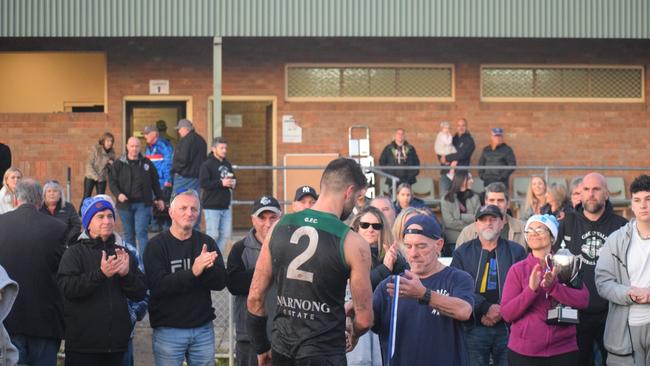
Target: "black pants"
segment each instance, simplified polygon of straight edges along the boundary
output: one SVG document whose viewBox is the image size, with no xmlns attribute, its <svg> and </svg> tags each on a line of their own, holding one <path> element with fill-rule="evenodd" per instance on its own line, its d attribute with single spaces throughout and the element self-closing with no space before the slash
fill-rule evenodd
<svg viewBox="0 0 650 366">
<path fill-rule="evenodd" d="M 103 353 L 83 353 L 66 351 L 65 356 L 65 366 L 85 366 L 89 365 L 96 366 L 121 366 L 123 361 L 124 354 L 123 352 Z"/>
<path fill-rule="evenodd" d="M 236 366 L 258 366 L 257 355 L 252 346 L 250 342 L 242 341 L 236 341 Z"/>
<path fill-rule="evenodd" d="M 590 313 L 580 312 L 580 323 L 576 326 L 577 332 L 577 341 L 580 355 L 578 365 L 583 366 L 590 366 L 594 365 L 594 359 L 593 344 L 596 342 L 600 350 L 602 357 L 602 365 L 606 365 L 607 352 L 604 347 L 603 338 L 607 315 L 607 312 L 599 313 Z"/>
<path fill-rule="evenodd" d="M 295 359 L 287 357 L 273 350 L 272 353 L 272 365 L 275 366 L 343 366 L 347 365 L 347 360 L 345 354 L 324 356 L 317 356 L 299 359 Z"/>
<path fill-rule="evenodd" d="M 106 181 L 101 182 L 85 177 L 84 180 L 84 191 L 82 200 L 79 206 L 80 212 L 84 200 L 92 195 L 93 188 L 97 187 L 96 188 L 96 194 L 105 194 L 107 183 Z"/>
<path fill-rule="evenodd" d="M 549 357 L 539 357 L 525 356 L 508 349 L 508 366 L 574 366 L 577 364 L 579 357 L 578 351 L 571 352 Z"/>
</svg>

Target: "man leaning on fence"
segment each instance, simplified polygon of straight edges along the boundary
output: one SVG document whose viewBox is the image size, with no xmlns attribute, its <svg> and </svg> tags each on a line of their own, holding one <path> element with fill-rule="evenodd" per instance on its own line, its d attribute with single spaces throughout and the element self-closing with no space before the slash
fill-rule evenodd
<svg viewBox="0 0 650 366">
<path fill-rule="evenodd" d="M 236 328 L 236 361 L 238 366 L 258 366 L 257 355 L 251 345 L 246 326 L 246 303 L 256 264 L 265 238 L 276 221 L 280 218 L 281 212 L 280 203 L 272 196 L 262 196 L 254 202 L 251 214 L 252 227 L 244 238 L 234 244 L 228 257 L 227 266 L 228 279 L 227 286 L 230 292 L 235 295 L 234 304 L 234 320 Z M 276 306 L 276 292 L 273 285 L 266 294 L 265 308 L 270 320 L 274 318 Z M 267 335 L 271 339 L 272 321 L 268 320 L 266 329 Z"/>
<path fill-rule="evenodd" d="M 151 325 L 153 329 L 153 351 L 156 365 L 181 365 L 186 357 L 189 365 L 214 365 L 215 338 L 212 321 L 215 315 L 210 292 L 222 290 L 226 283 L 226 272 L 221 254 L 212 238 L 192 228 L 199 217 L 200 205 L 197 191 L 188 190 L 176 195 L 172 200 L 169 211 L 172 222 L 171 228 L 151 239 L 144 256 L 144 264 L 150 292 L 149 312 Z"/>
</svg>

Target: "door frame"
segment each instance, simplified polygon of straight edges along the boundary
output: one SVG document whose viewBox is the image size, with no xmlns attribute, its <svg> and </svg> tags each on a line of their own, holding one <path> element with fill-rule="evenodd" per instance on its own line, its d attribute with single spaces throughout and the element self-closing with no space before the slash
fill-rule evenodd
<svg viewBox="0 0 650 366">
<path fill-rule="evenodd" d="M 222 95 L 221 100 L 224 102 L 267 102 L 271 103 L 272 109 L 271 129 L 272 139 L 272 165 L 277 167 L 277 158 L 278 154 L 277 149 L 277 96 L 268 95 L 258 96 L 236 95 Z M 214 109 L 214 104 L 210 104 L 214 102 L 213 96 L 208 96 L 208 106 L 212 105 L 212 108 L 208 107 L 208 134 L 210 143 L 214 137 L 213 134 L 212 114 Z M 278 169 L 272 169 L 272 188 L 273 196 L 277 197 Z"/>
<path fill-rule="evenodd" d="M 126 113 L 127 109 L 126 106 L 127 102 L 171 102 L 169 101 L 178 102 L 186 102 L 186 118 L 193 121 L 192 114 L 192 97 L 185 95 L 132 95 L 128 96 L 124 96 L 122 103 L 122 143 L 125 148 L 127 138 L 127 128 Z"/>
</svg>

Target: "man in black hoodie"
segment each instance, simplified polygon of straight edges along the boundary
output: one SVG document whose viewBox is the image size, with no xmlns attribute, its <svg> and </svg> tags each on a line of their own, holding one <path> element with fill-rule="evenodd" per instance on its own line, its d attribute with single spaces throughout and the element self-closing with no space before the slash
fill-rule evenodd
<svg viewBox="0 0 650 366">
<path fill-rule="evenodd" d="M 577 327 L 577 338 L 580 355 L 580 365 L 593 365 L 594 361 L 593 348 L 594 340 L 598 344 L 603 360 L 601 364 L 605 364 L 606 353 L 603 343 L 603 337 L 609 303 L 598 295 L 595 284 L 595 267 L 601 250 L 607 238 L 610 234 L 626 224 L 627 219 L 615 214 L 609 200 L 609 193 L 605 177 L 597 173 L 589 173 L 583 179 L 581 202 L 576 208 L 576 212 L 568 212 L 560 224 L 558 235 L 553 252 L 565 247 L 581 259 L 581 271 L 583 279 L 590 293 L 590 299 L 588 308 L 579 312 L 580 323 Z"/>
<path fill-rule="evenodd" d="M 199 172 L 200 166 L 206 159 L 207 149 L 207 145 L 204 139 L 195 130 L 191 121 L 186 119 L 179 120 L 176 128 L 180 137 L 174 153 L 171 171 L 174 180 L 173 187 L 172 198 L 179 192 L 188 189 L 193 189 L 199 192 Z"/>
<path fill-rule="evenodd" d="M 211 148 L 211 152 L 206 161 L 200 165 L 199 181 L 202 192 L 201 206 L 203 206 L 206 223 L 206 234 L 214 239 L 220 251 L 224 252 L 226 242 L 231 235 L 232 219 L 232 209 L 230 205 L 232 196 L 232 191 L 235 187 L 236 181 L 231 163 L 226 159 L 227 149 L 227 141 L 221 137 L 214 138 Z"/>
<path fill-rule="evenodd" d="M 453 167 L 456 166 L 466 166 L 470 165 L 471 157 L 475 149 L 475 143 L 473 138 L 468 130 L 468 121 L 464 118 L 459 118 L 456 122 L 456 134 L 453 136 L 452 143 L 457 152 L 455 153 L 440 157 L 441 164 Z M 448 191 L 451 186 L 451 181 L 447 176 L 448 170 L 442 170 L 440 183 L 441 187 L 441 194 L 444 195 L 444 193 Z"/>
</svg>

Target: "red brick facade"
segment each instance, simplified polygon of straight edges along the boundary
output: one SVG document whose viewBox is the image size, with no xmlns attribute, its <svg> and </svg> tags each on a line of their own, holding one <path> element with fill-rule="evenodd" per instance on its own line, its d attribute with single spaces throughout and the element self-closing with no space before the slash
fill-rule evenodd
<svg viewBox="0 0 650 366">
<path fill-rule="evenodd" d="M 647 101 L 650 82 L 645 78 L 646 103 L 636 104 L 554 103 L 484 103 L 480 101 L 479 67 L 486 63 L 527 64 L 613 64 L 650 66 L 650 41 L 638 40 L 415 39 L 329 39 L 225 38 L 223 48 L 223 96 L 277 96 L 277 164 L 281 165 L 284 154 L 338 152 L 346 156 L 348 128 L 352 123 L 371 126 L 371 152 L 377 159 L 384 145 L 390 141 L 397 126 L 406 128 L 408 139 L 417 149 L 423 164 L 436 164 L 433 145 L 439 121 L 466 117 L 478 146 L 472 161 L 477 163 L 482 147 L 488 143 L 488 129 L 497 125 L 506 129 L 506 141 L 514 149 L 520 165 L 567 165 L 647 166 L 649 161 L 650 114 Z M 0 114 L 0 140 L 9 144 L 14 154 L 14 163 L 28 175 L 39 179 L 56 178 L 64 181 L 66 166 L 72 166 L 74 201 L 77 206 L 81 192 L 86 151 L 105 130 L 116 134 L 118 152 L 123 150 L 123 97 L 148 94 L 150 79 L 170 79 L 171 95 L 191 96 L 193 121 L 201 134 L 207 136 L 208 102 L 212 86 L 212 39 L 169 39 L 2 39 L 0 51 L 57 50 L 104 50 L 107 54 L 108 113 Z M 285 102 L 284 65 L 298 62 L 339 63 L 449 63 L 455 65 L 455 103 L 313 103 Z M 284 113 L 293 115 L 303 130 L 303 144 L 282 144 L 281 117 Z M 267 150 L 274 149 L 266 132 L 256 132 L 246 143 L 257 145 L 266 138 Z M 626 177 L 626 184 L 636 173 L 612 172 Z M 250 193 L 269 192 L 271 187 L 260 187 Z M 282 198 L 282 182 L 280 178 L 277 193 Z M 244 164 L 244 160 L 231 156 L 234 163 Z M 232 148 L 240 154 L 246 154 L 246 149 Z M 560 175 L 573 176 L 578 172 L 567 172 Z"/>
</svg>

